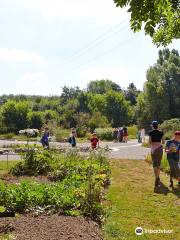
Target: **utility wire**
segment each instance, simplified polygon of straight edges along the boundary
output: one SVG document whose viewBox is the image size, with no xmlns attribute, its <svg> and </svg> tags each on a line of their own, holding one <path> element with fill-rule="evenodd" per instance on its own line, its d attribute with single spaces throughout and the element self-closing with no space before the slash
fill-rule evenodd
<svg viewBox="0 0 180 240">
<path fill-rule="evenodd" d="M 121 42 L 117 44 L 113 47 L 110 49 L 99 55 L 94 57 L 95 58 L 89 59 L 91 60 L 85 63 L 81 64 L 80 64 L 69 70 L 69 71 L 73 71 L 79 69 L 83 66 L 95 61 L 100 58 L 108 54 L 121 47 L 125 45 L 130 42 L 130 41 L 136 39 L 133 37 L 131 38 L 130 38 Z"/>
<path fill-rule="evenodd" d="M 125 20 L 122 21 L 122 22 L 109 29 L 109 30 L 100 35 L 92 41 L 83 47 L 76 51 L 69 57 L 63 62 L 65 63 L 73 61 L 74 58 L 82 56 L 85 53 L 92 48 L 96 47 L 96 46 L 101 44 L 103 42 L 112 37 L 112 35 L 114 35 L 118 33 L 121 33 L 119 32 L 127 27 L 128 26 L 123 26 L 122 28 L 118 29 L 120 27 L 127 21 Z M 119 30 L 116 30 L 117 29 Z"/>
</svg>

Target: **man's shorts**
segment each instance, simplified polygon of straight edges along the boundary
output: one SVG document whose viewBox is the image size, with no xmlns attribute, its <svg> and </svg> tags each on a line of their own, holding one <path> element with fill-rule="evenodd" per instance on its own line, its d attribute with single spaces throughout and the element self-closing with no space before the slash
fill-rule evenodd
<svg viewBox="0 0 180 240">
<path fill-rule="evenodd" d="M 153 166 L 153 168 L 158 167 L 160 167 L 163 154 L 163 149 L 161 148 L 156 149 L 152 154 L 151 152 L 151 154 Z"/>
<path fill-rule="evenodd" d="M 171 177 L 178 178 L 180 177 L 180 170 L 178 164 L 179 160 L 178 162 L 178 159 L 174 159 L 170 157 L 168 157 L 168 160 L 170 168 L 170 173 Z"/>
</svg>

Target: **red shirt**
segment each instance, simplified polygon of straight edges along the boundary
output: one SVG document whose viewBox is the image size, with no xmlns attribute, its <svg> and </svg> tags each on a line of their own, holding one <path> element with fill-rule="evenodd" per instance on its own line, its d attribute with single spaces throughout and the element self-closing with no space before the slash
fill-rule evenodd
<svg viewBox="0 0 180 240">
<path fill-rule="evenodd" d="M 92 148 L 96 148 L 97 146 L 97 142 L 98 144 L 99 140 L 97 137 L 92 137 L 91 140 L 91 144 Z"/>
</svg>

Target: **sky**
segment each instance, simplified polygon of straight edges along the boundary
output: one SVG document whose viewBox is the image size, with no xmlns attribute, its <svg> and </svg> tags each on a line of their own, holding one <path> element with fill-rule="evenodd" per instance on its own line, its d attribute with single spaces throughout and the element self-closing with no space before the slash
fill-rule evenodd
<svg viewBox="0 0 180 240">
<path fill-rule="evenodd" d="M 152 43 L 152 39 L 144 34 L 144 32 L 134 33 L 131 31 L 129 23 L 130 17 L 126 9 L 117 8 L 112 0 L 4 0 L 0 0 L 0 95 L 5 94 L 20 94 L 57 95 L 61 94 L 63 85 L 73 87 L 77 86 L 82 89 L 86 88 L 88 83 L 92 80 L 109 79 L 119 84 L 122 88 L 126 88 L 131 82 L 135 83 L 138 89 L 143 89 L 143 85 L 146 79 L 146 70 L 155 63 L 157 59 L 159 49 Z M 175 48 L 180 51 L 180 42 L 176 40 L 169 47 L 170 49 Z"/>
</svg>

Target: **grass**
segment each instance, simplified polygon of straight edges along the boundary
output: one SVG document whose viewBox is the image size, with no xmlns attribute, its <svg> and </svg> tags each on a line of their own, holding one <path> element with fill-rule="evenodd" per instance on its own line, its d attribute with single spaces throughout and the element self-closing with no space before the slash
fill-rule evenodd
<svg viewBox="0 0 180 240">
<path fill-rule="evenodd" d="M 15 166 L 19 161 L 8 161 L 8 165 L 7 166 L 7 161 L 0 161 L 0 176 L 4 174 L 7 174 L 11 168 Z"/>
<path fill-rule="evenodd" d="M 167 172 L 171 169 L 169 169 L 169 164 L 167 159 L 167 155 L 164 151 L 163 156 L 161 162 L 161 167 L 163 171 Z M 148 154 L 146 158 L 147 161 L 152 164 L 151 154 Z"/>
<path fill-rule="evenodd" d="M 103 228 L 104 232 L 104 240 L 134 240 L 138 239 L 145 240 L 175 240 L 179 239 L 179 233 L 180 211 L 179 206 L 180 202 L 178 199 L 179 191 L 177 190 L 173 192 L 166 187 L 168 183 L 168 178 L 163 172 L 161 175 L 161 179 L 165 186 L 162 185 L 158 192 L 154 192 L 154 181 L 152 169 L 146 162 L 142 161 L 123 160 L 117 161 L 111 161 L 112 180 L 111 185 L 108 192 L 106 205 L 108 209 L 107 212 L 107 218 Z M 153 229 L 151 230 L 162 229 L 173 229 L 173 234 L 144 234 L 140 236 L 136 236 L 135 231 L 135 227 L 141 227 L 145 229 Z"/>
</svg>

